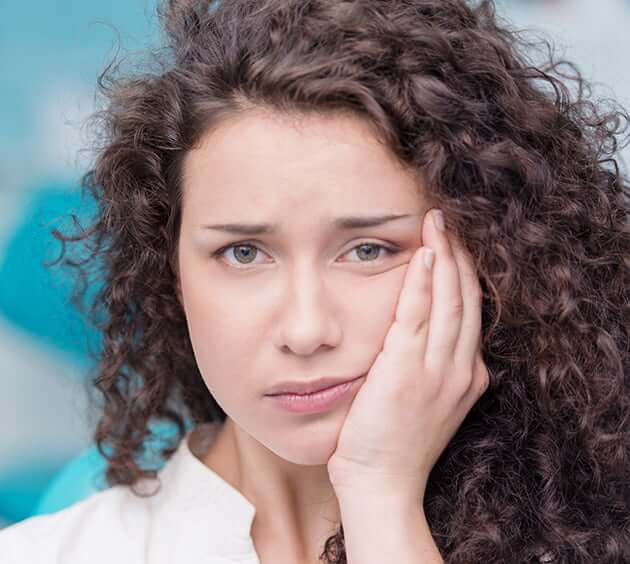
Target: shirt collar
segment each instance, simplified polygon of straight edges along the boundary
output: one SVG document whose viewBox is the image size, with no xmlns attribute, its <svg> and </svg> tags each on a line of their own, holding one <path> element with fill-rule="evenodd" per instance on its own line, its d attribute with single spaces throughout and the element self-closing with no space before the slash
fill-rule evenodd
<svg viewBox="0 0 630 564">
<path fill-rule="evenodd" d="M 222 422 L 202 423 L 187 433 L 174 453 L 159 473 L 163 491 L 164 509 L 180 521 L 174 523 L 189 542 L 193 542 L 202 550 L 216 554 L 220 553 L 231 556 L 250 557 L 255 561 L 256 555 L 251 534 L 251 528 L 257 509 L 247 498 L 201 461 L 200 457 L 204 455 L 214 440 Z"/>
</svg>

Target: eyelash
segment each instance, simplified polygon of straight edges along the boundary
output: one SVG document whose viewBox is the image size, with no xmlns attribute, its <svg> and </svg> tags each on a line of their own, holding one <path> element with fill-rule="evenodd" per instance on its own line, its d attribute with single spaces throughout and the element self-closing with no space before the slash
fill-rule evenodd
<svg viewBox="0 0 630 564">
<path fill-rule="evenodd" d="M 399 248 L 385 245 L 368 241 L 365 241 L 360 243 L 347 252 L 351 252 L 360 247 L 368 245 L 385 250 L 391 257 L 401 251 Z M 245 241 L 246 242 L 240 242 L 234 243 L 224 246 L 212 253 L 212 257 L 220 258 L 227 250 L 237 247 L 251 247 L 260 250 L 254 243 Z M 241 266 L 236 266 L 237 269 L 248 269 L 249 267 L 245 265 Z M 376 263 L 378 259 L 373 261 L 358 261 L 356 262 L 371 263 Z M 234 266 L 233 264 L 229 264 L 229 266 Z"/>
</svg>

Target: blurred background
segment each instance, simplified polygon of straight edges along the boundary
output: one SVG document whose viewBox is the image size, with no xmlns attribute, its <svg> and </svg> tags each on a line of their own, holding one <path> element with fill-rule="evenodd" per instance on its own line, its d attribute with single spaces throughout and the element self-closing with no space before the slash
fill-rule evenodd
<svg viewBox="0 0 630 564">
<path fill-rule="evenodd" d="M 155 0 L 38 0 L 34 2 L 3 0 L 0 29 L 0 528 L 31 516 L 59 509 L 89 492 L 92 485 L 85 482 L 85 473 L 102 470 L 90 440 L 95 418 L 88 413 L 85 383 L 90 364 L 87 346 L 98 346 L 98 336 L 92 333 L 68 301 L 72 284 L 68 271 L 57 267 L 45 268 L 42 263 L 57 257 L 61 245 L 49 235 L 52 228 L 67 228 L 66 214 L 73 212 L 86 219 L 92 207 L 80 198 L 79 179 L 91 164 L 90 133 L 85 127 L 85 120 L 95 108 L 96 78 L 117 52 L 124 57 L 158 45 L 161 37 L 155 12 Z M 497 0 L 498 13 L 517 27 L 546 33 L 553 39 L 559 53 L 576 63 L 587 79 L 595 81 L 595 96 L 613 97 L 630 109 L 630 72 L 627 62 L 630 51 L 630 0 Z M 626 148 L 621 156 L 623 169 L 630 151 Z"/>
</svg>

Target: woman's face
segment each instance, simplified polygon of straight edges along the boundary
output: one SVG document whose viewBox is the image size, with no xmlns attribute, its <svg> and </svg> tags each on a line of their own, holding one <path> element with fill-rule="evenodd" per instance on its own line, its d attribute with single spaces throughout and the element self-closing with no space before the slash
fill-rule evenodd
<svg viewBox="0 0 630 564">
<path fill-rule="evenodd" d="M 196 359 L 207 387 L 224 411 L 238 426 L 283 459 L 299 464 L 325 464 L 335 449 L 340 430 L 354 394 L 346 398 L 329 411 L 298 415 L 279 408 L 265 395 L 271 386 L 283 381 L 310 381 L 325 376 L 358 376 L 366 374 L 379 353 L 391 323 L 409 260 L 421 243 L 421 221 L 427 206 L 423 203 L 417 178 L 404 171 L 357 117 L 305 117 L 298 123 L 267 114 L 252 113 L 225 124 L 206 135 L 200 147 L 188 153 L 184 162 L 182 222 L 179 247 L 179 290 Z M 392 214 L 408 216 L 370 227 L 346 228 L 334 224 L 339 218 L 384 216 Z M 270 225 L 267 233 L 230 232 L 215 226 L 229 224 Z"/>
</svg>

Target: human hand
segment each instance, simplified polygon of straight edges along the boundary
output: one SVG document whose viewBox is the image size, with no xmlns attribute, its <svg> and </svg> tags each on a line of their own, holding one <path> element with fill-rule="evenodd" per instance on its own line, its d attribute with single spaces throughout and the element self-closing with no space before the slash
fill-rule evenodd
<svg viewBox="0 0 630 564">
<path fill-rule="evenodd" d="M 423 220 L 423 247 L 417 250 L 408 265 L 393 322 L 385 338 L 383 347 L 354 398 L 339 435 L 336 449 L 328 462 L 329 477 L 337 495 L 368 490 L 422 499 L 430 471 L 472 407 L 488 387 L 489 373 L 481 354 L 481 288 L 471 257 L 461 245 L 432 222 L 437 210 L 431 210 Z M 435 251 L 433 270 L 425 268 L 423 259 L 426 246 Z"/>
</svg>

